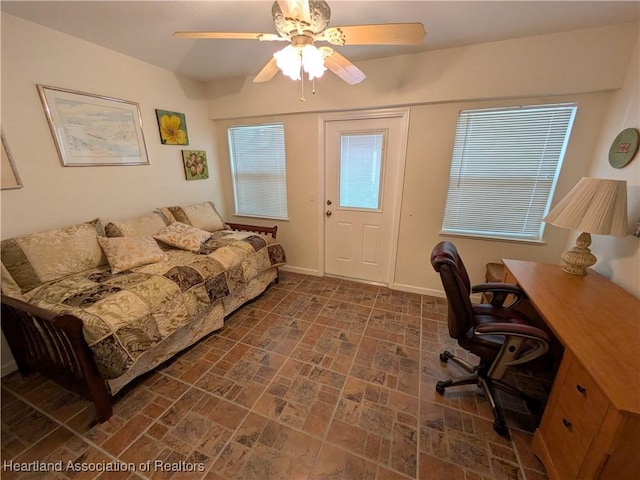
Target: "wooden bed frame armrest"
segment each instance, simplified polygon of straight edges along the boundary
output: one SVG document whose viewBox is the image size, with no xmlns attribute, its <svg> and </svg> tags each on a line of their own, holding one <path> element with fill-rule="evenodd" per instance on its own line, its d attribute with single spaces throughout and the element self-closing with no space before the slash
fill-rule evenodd
<svg viewBox="0 0 640 480">
<path fill-rule="evenodd" d="M 21 374 L 25 375 L 37 371 L 93 402 L 96 408 L 98 421 L 106 421 L 112 414 L 112 404 L 111 397 L 104 379 L 97 367 L 90 348 L 83 335 L 83 321 L 72 314 L 58 314 L 11 297 L 1 295 L 1 327 Z"/>
<path fill-rule="evenodd" d="M 278 227 L 276 225 L 272 227 L 259 226 L 255 225 L 244 224 L 234 223 L 230 223 L 226 222 L 226 224 L 231 230 L 238 231 L 245 231 L 264 234 L 265 235 L 269 235 L 275 239 L 276 237 Z"/>
</svg>

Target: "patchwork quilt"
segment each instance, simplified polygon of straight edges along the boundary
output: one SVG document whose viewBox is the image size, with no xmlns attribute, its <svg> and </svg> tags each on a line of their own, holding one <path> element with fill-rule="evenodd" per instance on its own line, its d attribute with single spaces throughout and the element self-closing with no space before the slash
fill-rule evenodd
<svg viewBox="0 0 640 480">
<path fill-rule="evenodd" d="M 70 313 L 82 319 L 84 326 L 84 335 L 96 358 L 96 362 L 105 379 L 117 378 L 132 367 L 141 355 L 193 320 L 210 314 L 213 309 L 222 310 L 221 303 L 224 299 L 237 293 L 254 278 L 270 268 L 283 265 L 286 261 L 284 250 L 273 238 L 256 234 L 223 230 L 213 233 L 197 252 L 171 248 L 166 249 L 167 260 L 137 267 L 120 273 L 112 274 L 108 264 L 42 284 L 24 295 L 30 303 L 52 311 Z"/>
</svg>

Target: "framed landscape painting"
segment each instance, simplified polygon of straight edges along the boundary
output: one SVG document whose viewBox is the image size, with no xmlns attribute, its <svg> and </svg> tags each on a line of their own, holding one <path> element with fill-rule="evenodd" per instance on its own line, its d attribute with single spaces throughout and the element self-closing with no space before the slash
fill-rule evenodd
<svg viewBox="0 0 640 480">
<path fill-rule="evenodd" d="M 38 90 L 58 153 L 63 166 L 130 165 L 141 165 L 149 163 L 143 132 L 139 104 L 129 101 L 38 84 Z"/>
<path fill-rule="evenodd" d="M 19 176 L 14 162 L 3 132 L 1 132 L 1 169 L 0 173 L 1 189 L 17 189 L 23 186 Z"/>
<path fill-rule="evenodd" d="M 186 179 L 187 180 L 205 179 L 209 178 L 208 169 L 205 151 L 193 150 L 183 150 L 182 153 Z"/>
</svg>

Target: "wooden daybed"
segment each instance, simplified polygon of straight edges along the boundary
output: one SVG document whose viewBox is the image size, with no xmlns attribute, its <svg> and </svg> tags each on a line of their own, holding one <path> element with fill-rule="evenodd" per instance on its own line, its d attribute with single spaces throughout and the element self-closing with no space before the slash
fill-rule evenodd
<svg viewBox="0 0 640 480">
<path fill-rule="evenodd" d="M 222 326 L 225 317 L 251 299 L 259 295 L 278 278 L 278 267 L 285 263 L 284 249 L 275 240 L 278 228 L 226 223 L 194 252 L 162 244 L 165 259 L 114 273 L 113 265 L 100 261 L 83 271 L 70 272 L 64 277 L 42 282 L 34 288 L 30 285 L 17 291 L 24 276 L 10 258 L 19 244 L 26 250 L 36 243 L 26 236 L 2 241 L 2 328 L 21 375 L 37 372 L 94 402 L 98 421 L 106 421 L 112 414 L 113 396 L 133 379 L 155 367 Z M 76 235 L 78 228 L 85 234 L 90 230 L 84 225 L 54 231 L 66 237 Z M 34 234 L 46 238 L 51 231 Z M 34 268 L 43 278 L 42 268 Z"/>
</svg>

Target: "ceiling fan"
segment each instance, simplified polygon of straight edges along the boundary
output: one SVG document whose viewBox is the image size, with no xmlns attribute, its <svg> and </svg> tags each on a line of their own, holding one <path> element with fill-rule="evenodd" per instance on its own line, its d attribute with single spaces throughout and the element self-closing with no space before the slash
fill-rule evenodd
<svg viewBox="0 0 640 480">
<path fill-rule="evenodd" d="M 270 80 L 281 70 L 286 75 L 295 80 L 301 79 L 302 72 L 307 73 L 310 79 L 320 77 L 327 68 L 349 84 L 356 84 L 365 79 L 365 74 L 347 59 L 331 47 L 327 46 L 316 47 L 314 42 L 327 42 L 333 45 L 420 45 L 426 34 L 424 27 L 421 23 L 376 24 L 334 27 L 328 27 L 331 12 L 327 3 L 322 0 L 276 0 L 272 7 L 272 16 L 278 34 L 268 33 L 214 32 L 175 32 L 174 36 L 181 38 L 226 39 L 250 39 L 262 41 L 280 41 L 289 42 L 288 46 L 275 53 L 273 57 L 255 77 L 253 82 L 264 82 Z"/>
</svg>

